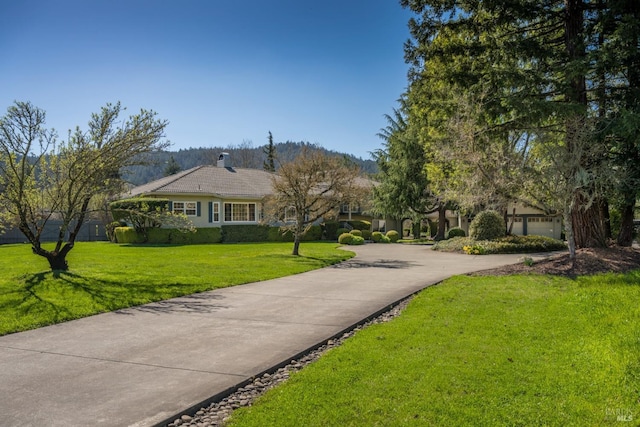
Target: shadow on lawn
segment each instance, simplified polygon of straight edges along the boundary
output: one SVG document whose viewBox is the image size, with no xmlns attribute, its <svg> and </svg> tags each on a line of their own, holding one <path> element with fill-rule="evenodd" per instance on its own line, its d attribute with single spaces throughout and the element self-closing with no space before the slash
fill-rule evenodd
<svg viewBox="0 0 640 427">
<path fill-rule="evenodd" d="M 213 294 L 195 294 L 177 298 L 176 291 L 171 289 L 171 285 L 137 284 L 133 285 L 91 277 L 86 277 L 75 273 L 58 271 L 54 272 L 48 271 L 23 276 L 24 285 L 11 292 L 11 297 L 0 300 L 0 311 L 11 310 L 18 317 L 33 316 L 37 323 L 26 327 L 41 326 L 101 313 L 116 311 L 120 314 L 134 315 L 138 312 L 161 313 L 208 313 L 228 307 L 214 302 L 224 297 Z"/>
</svg>

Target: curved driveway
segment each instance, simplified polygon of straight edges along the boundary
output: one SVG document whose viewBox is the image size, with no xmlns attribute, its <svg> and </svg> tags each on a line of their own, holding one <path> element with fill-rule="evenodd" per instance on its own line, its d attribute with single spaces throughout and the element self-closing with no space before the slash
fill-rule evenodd
<svg viewBox="0 0 640 427">
<path fill-rule="evenodd" d="M 342 264 L 293 276 L 217 290 L 104 314 L 30 331 L 0 337 L 0 424 L 12 426 L 148 426 L 158 423 L 279 364 L 292 358 L 425 287 L 451 276 L 518 262 L 522 255 L 495 255 L 473 256 L 435 252 L 424 246 L 369 244 L 351 248 L 357 253 L 356 257 Z"/>
</svg>

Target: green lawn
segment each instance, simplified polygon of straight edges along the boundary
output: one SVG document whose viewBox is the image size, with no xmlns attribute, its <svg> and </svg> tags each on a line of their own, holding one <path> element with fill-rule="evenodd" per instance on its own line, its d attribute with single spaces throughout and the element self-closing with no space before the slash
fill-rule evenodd
<svg viewBox="0 0 640 427">
<path fill-rule="evenodd" d="M 231 426 L 493 426 L 532 425 L 565 426 L 638 425 L 640 411 L 640 271 L 624 275 L 609 275 L 571 279 L 541 276 L 481 277 L 455 277 L 420 293 L 401 316 L 388 323 L 367 328 L 298 373 L 286 383 L 267 392 L 254 406 L 238 410 L 232 417 Z"/>
<path fill-rule="evenodd" d="M 338 244 L 306 242 L 301 245 L 301 257 L 291 256 L 292 243 L 228 244 L 173 246 L 151 246 L 119 245 L 102 242 L 78 243 L 68 256 L 70 271 L 55 277 L 49 270 L 45 259 L 32 254 L 29 245 L 0 245 L 0 335 L 29 329 L 126 307 L 219 288 L 295 274 L 333 264 L 352 257 L 353 253 L 337 249 Z"/>
</svg>

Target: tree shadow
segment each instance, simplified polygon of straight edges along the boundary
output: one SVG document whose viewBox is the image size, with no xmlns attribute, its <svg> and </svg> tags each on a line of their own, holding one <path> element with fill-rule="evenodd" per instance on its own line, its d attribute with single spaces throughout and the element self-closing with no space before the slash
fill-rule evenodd
<svg viewBox="0 0 640 427">
<path fill-rule="evenodd" d="M 67 271 L 46 271 L 22 276 L 20 286 L 5 290 L 0 289 L 0 313 L 7 316 L 7 325 L 11 325 L 0 331 L 0 335 L 62 322 L 105 312 L 113 312 L 118 310 L 119 314 L 133 315 L 144 312 L 151 313 L 209 313 L 229 307 L 218 303 L 224 297 L 208 292 L 185 296 L 171 295 L 176 293 L 169 284 L 142 283 L 133 285 L 124 284 L 116 280 L 108 280 L 87 277 Z"/>
<path fill-rule="evenodd" d="M 137 313 L 167 313 L 206 314 L 229 308 L 229 306 L 218 304 L 214 302 L 224 299 L 224 295 L 209 293 L 201 293 L 159 301 L 137 306 L 121 309 L 113 312 L 121 315 L 134 315 Z"/>
<path fill-rule="evenodd" d="M 352 259 L 347 261 L 331 266 L 331 268 L 341 269 L 362 268 L 373 268 L 396 269 L 403 269 L 418 265 L 418 264 L 412 262 L 400 260 L 386 260 L 382 259 L 373 261 L 365 261 L 354 259 Z"/>
</svg>

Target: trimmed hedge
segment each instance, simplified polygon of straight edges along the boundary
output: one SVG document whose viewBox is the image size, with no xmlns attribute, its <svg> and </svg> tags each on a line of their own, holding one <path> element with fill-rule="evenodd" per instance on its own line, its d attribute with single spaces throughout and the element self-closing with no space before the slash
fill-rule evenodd
<svg viewBox="0 0 640 427">
<path fill-rule="evenodd" d="M 352 220 L 350 221 L 346 221 L 347 223 L 355 229 L 360 230 L 369 230 L 371 227 L 371 222 L 362 220 Z"/>
<path fill-rule="evenodd" d="M 386 237 L 389 238 L 390 242 L 394 243 L 398 241 L 400 237 L 398 232 L 394 230 L 390 230 L 386 233 Z"/>
<path fill-rule="evenodd" d="M 338 241 L 340 244 L 345 245 L 360 245 L 364 244 L 364 239 L 360 236 L 355 235 L 351 233 L 343 233 L 343 234 L 339 236 Z M 351 230 L 354 231 L 356 230 Z"/>
<path fill-rule="evenodd" d="M 322 239 L 322 235 L 323 233 L 322 229 L 320 225 L 313 225 L 309 227 L 309 228 L 302 238 L 303 241 L 317 241 Z"/>
<path fill-rule="evenodd" d="M 369 230 L 362 230 L 362 237 L 366 240 L 371 240 L 371 238 L 372 232 Z"/>
<path fill-rule="evenodd" d="M 344 245 L 350 245 L 352 242 L 355 236 L 353 234 L 349 233 L 342 233 L 338 238 L 338 243 Z"/>
<path fill-rule="evenodd" d="M 192 244 L 215 243 L 220 243 L 222 240 L 221 232 L 220 228 L 199 228 L 194 232 L 182 232 L 177 229 L 172 229 L 154 228 L 147 231 L 148 239 L 147 243 L 158 244 Z"/>
<path fill-rule="evenodd" d="M 321 224 L 323 232 L 324 238 L 328 240 L 337 240 L 339 234 L 337 233 L 340 226 L 339 222 L 335 221 L 327 221 Z"/>
<path fill-rule="evenodd" d="M 115 238 L 117 243 L 139 243 L 162 244 L 183 244 L 259 242 L 294 242 L 293 234 L 289 229 L 283 234 L 280 227 L 272 227 L 265 225 L 224 225 L 220 227 L 197 228 L 195 232 L 182 232 L 178 229 L 166 228 L 150 228 L 146 230 L 147 237 L 138 232 L 132 227 L 116 227 L 114 231 Z M 313 225 L 301 239 L 303 241 L 316 241 L 322 239 L 322 228 L 318 225 Z"/>
<path fill-rule="evenodd" d="M 293 242 L 294 238 L 293 233 L 289 230 L 285 230 L 284 234 L 280 227 L 269 227 L 268 234 L 268 242 Z"/>
<path fill-rule="evenodd" d="M 221 225 L 222 241 L 226 243 L 255 242 L 267 241 L 269 236 L 269 226 L 265 225 L 255 225 L 250 224 L 246 225 Z"/>
<path fill-rule="evenodd" d="M 350 231 L 350 235 L 351 234 L 355 236 L 362 237 L 362 231 L 358 229 L 354 229 Z"/>
<path fill-rule="evenodd" d="M 450 239 L 456 237 L 466 237 L 466 232 L 462 229 L 458 227 L 454 227 L 449 229 L 446 235 L 446 239 Z"/>
<path fill-rule="evenodd" d="M 109 207 L 113 217 L 114 221 L 117 221 L 130 219 L 131 212 L 139 211 L 143 212 L 168 211 L 169 199 L 163 199 L 147 197 L 139 197 L 137 198 L 133 198 L 118 200 L 110 203 Z"/>
<path fill-rule="evenodd" d="M 337 235 L 338 237 L 343 234 L 345 233 L 349 233 L 350 231 L 349 229 L 343 228 L 338 228 L 337 231 Z"/>
<path fill-rule="evenodd" d="M 115 237 L 117 243 L 144 243 L 145 237 L 137 233 L 133 227 L 116 227 L 114 231 Z"/>
</svg>

